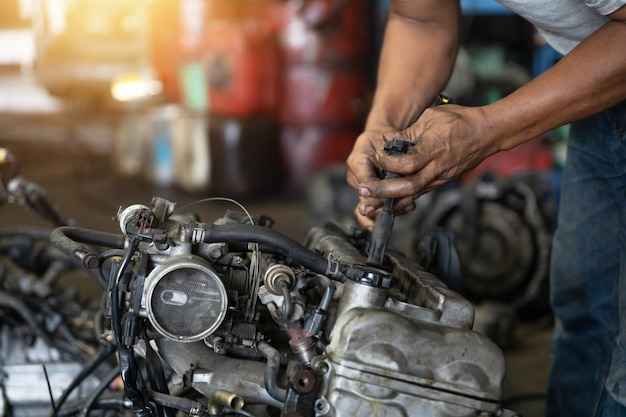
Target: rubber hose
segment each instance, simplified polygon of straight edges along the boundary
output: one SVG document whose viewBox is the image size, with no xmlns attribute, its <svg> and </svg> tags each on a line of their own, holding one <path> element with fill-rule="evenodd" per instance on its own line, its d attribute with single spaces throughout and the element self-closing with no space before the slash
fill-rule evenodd
<svg viewBox="0 0 626 417">
<path fill-rule="evenodd" d="M 62 252 L 81 262 L 83 266 L 89 269 L 95 269 L 98 265 L 98 257 L 88 245 L 94 245 L 120 249 L 124 248 L 126 240 L 125 236 L 121 234 L 115 234 L 68 226 L 63 226 L 53 230 L 50 235 L 50 240 L 53 245 Z"/>
<path fill-rule="evenodd" d="M 15 310 L 24 320 L 27 324 L 48 346 L 53 347 L 54 345 L 47 333 L 42 329 L 40 327 L 30 310 L 21 300 L 3 291 L 0 291 L 0 307 L 3 306 Z"/>
<path fill-rule="evenodd" d="M 102 395 L 92 407 L 92 410 L 99 409 L 119 410 L 126 409 L 131 409 L 132 403 L 123 396 L 117 395 L 115 396 L 109 396 L 104 399 Z M 87 398 L 80 399 L 69 402 L 65 408 L 57 411 L 55 417 L 71 417 L 77 415 L 84 408 L 85 404 L 89 399 Z"/>
<path fill-rule="evenodd" d="M 92 394 L 90 395 L 80 413 L 80 417 L 87 417 L 93 408 L 101 394 L 108 388 L 115 378 L 119 376 L 119 371 L 114 367 L 103 379 L 100 384 Z"/>
<path fill-rule="evenodd" d="M 275 399 L 282 402 L 286 400 L 287 393 L 285 389 L 278 387 L 276 382 L 280 365 L 280 356 L 278 351 L 266 342 L 261 341 L 257 345 L 257 349 L 267 360 L 266 368 L 264 376 L 265 387 L 268 393 Z"/>
<path fill-rule="evenodd" d="M 301 244 L 281 233 L 263 226 L 257 226 L 234 224 L 215 225 L 211 224 L 203 224 L 199 226 L 204 229 L 206 233 L 203 239 L 203 243 L 214 243 L 221 242 L 230 243 L 251 242 L 260 244 L 272 253 L 284 256 L 312 271 L 316 273 L 329 276 L 334 279 L 345 281 L 345 276 L 338 271 L 332 271 L 332 266 L 329 261 L 320 255 L 310 250 Z"/>
<path fill-rule="evenodd" d="M 55 406 L 56 410 L 60 409 L 74 389 L 98 367 L 102 363 L 114 353 L 115 349 L 114 345 L 109 344 L 100 349 L 97 355 L 93 356 L 73 379 L 66 388 Z M 51 417 L 55 416 L 54 409 L 50 416 Z"/>
<path fill-rule="evenodd" d="M 151 396 L 154 402 L 166 408 L 176 409 L 184 412 L 188 414 L 197 407 L 199 403 L 193 400 L 185 398 L 177 397 L 172 395 L 156 392 L 152 392 Z"/>
</svg>

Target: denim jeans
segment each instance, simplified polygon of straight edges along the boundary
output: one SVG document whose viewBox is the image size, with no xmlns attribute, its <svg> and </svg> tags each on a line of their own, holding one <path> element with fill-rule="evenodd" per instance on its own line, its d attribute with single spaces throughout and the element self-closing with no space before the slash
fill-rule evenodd
<svg viewBox="0 0 626 417">
<path fill-rule="evenodd" d="M 551 300 L 556 320 L 551 353 L 552 362 L 548 392 L 546 416 L 551 417 L 601 416 L 612 417 L 626 416 L 626 101 L 604 112 L 575 123 L 571 126 L 567 157 L 563 177 L 561 200 L 558 224 L 553 243 L 551 270 Z"/>
</svg>

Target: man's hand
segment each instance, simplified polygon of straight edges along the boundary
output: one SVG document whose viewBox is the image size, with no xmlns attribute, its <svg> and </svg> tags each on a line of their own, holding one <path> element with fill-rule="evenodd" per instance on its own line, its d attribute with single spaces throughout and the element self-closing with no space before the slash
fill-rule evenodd
<svg viewBox="0 0 626 417">
<path fill-rule="evenodd" d="M 489 122 L 481 107 L 472 108 L 453 105 L 446 105 L 426 110 L 413 126 L 401 132 L 366 132 L 359 137 L 351 154 L 348 159 L 348 183 L 357 189 L 360 197 L 360 202 L 355 211 L 358 221 L 364 228 L 372 229 L 376 210 L 381 207 L 385 198 L 395 197 L 394 213 L 403 214 L 415 208 L 414 199 L 437 187 L 460 177 L 498 150 L 495 138 L 491 136 Z M 389 155 L 383 150 L 384 141 L 393 139 L 407 140 L 416 145 L 405 155 Z M 381 169 L 400 174 L 404 177 L 381 180 L 376 173 Z"/>
<path fill-rule="evenodd" d="M 354 147 L 347 160 L 348 171 L 347 174 L 347 183 L 358 190 L 362 182 L 369 183 L 379 180 L 379 176 L 380 172 L 377 153 L 384 148 L 385 138 L 385 129 L 380 130 L 368 130 L 361 134 L 357 139 Z M 359 223 L 367 229 L 372 230 L 374 223 L 372 219 L 375 215 L 375 209 L 383 205 L 383 201 L 379 199 L 371 199 L 360 197 L 360 202 L 355 211 L 355 215 Z M 367 212 L 360 212 L 358 207 L 369 207 Z M 388 134 L 394 131 L 391 129 L 387 129 Z"/>
</svg>

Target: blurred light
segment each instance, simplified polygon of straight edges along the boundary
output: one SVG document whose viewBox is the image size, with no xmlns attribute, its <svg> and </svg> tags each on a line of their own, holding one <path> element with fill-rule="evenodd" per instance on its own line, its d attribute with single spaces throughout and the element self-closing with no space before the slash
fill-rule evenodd
<svg viewBox="0 0 626 417">
<path fill-rule="evenodd" d="M 114 99 L 123 102 L 145 99 L 159 94 L 163 91 L 163 87 L 162 83 L 149 74 L 132 73 L 134 74 L 123 74 L 115 77 L 112 82 L 111 89 L 111 94 Z"/>
</svg>

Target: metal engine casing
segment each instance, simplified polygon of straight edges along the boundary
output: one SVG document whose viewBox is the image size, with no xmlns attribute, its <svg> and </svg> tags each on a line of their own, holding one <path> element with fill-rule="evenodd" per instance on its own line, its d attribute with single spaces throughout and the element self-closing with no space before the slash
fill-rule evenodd
<svg viewBox="0 0 626 417">
<path fill-rule="evenodd" d="M 324 375 L 324 398 L 316 410 L 316 416 L 408 416 L 451 417 L 485 415 L 500 415 L 505 371 L 505 361 L 501 350 L 486 337 L 471 330 L 474 316 L 473 305 L 407 258 L 391 256 L 395 274 L 400 280 L 401 292 L 397 293 L 349 281 L 344 284 L 343 291 L 325 360 L 315 365 Z M 314 247 L 325 253 L 338 253 L 339 241 L 331 236 L 326 236 L 320 231 Z"/>
</svg>

